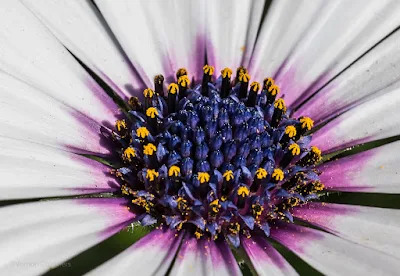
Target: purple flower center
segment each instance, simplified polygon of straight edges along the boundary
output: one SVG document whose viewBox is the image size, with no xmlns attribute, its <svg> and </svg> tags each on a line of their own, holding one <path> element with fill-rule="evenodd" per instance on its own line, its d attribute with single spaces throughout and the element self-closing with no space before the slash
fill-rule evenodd
<svg viewBox="0 0 400 276">
<path fill-rule="evenodd" d="M 249 237 L 255 232 L 261 232 L 268 236 L 271 223 L 277 220 L 293 221 L 291 209 L 318 198 L 317 193 L 325 187 L 319 181 L 319 174 L 314 165 L 321 161 L 321 152 L 315 147 L 310 147 L 311 137 L 306 135 L 313 126 L 313 121 L 308 117 L 291 118 L 283 99 L 275 99 L 280 90 L 271 78 L 265 79 L 262 88 L 258 82 L 249 83 L 250 78 L 245 68 L 238 68 L 235 81 L 231 82 L 232 70 L 225 68 L 217 80 L 212 83 L 213 67 L 205 65 L 202 83 L 191 87 L 187 71 L 181 68 L 177 73 L 177 84 L 171 83 L 165 96 L 163 89 L 163 75 L 155 76 L 155 88 L 144 90 L 144 101 L 140 102 L 136 97 L 129 100 L 130 111 L 126 119 L 117 121 L 113 136 L 118 144 L 117 151 L 124 165 L 113 172 L 123 181 L 122 194 L 130 199 L 132 210 L 140 214 L 139 219 L 143 225 L 162 224 L 178 231 L 185 229 L 198 238 L 206 236 L 216 239 L 224 236 L 236 246 L 240 244 L 239 234 Z"/>
</svg>

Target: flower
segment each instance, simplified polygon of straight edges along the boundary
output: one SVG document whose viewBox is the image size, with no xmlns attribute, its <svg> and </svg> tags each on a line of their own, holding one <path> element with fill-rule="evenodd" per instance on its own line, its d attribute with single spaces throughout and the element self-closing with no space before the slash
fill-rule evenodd
<svg viewBox="0 0 400 276">
<path fill-rule="evenodd" d="M 399 105 L 399 30 L 399 4 L 395 2 L 310 2 L 274 1 L 267 6 L 263 1 L 121 1 L 22 1 L 0 2 L 0 33 L 1 187 L 0 264 L 4 275 L 41 274 L 58 266 L 69 267 L 71 258 L 131 226 L 152 230 L 127 249 L 93 270 L 95 274 L 120 274 L 133 271 L 143 275 L 164 274 L 211 273 L 229 275 L 240 274 L 245 267 L 259 274 L 295 274 L 301 270 L 282 256 L 282 245 L 324 274 L 396 274 L 400 255 L 398 238 L 400 219 L 397 209 L 338 203 L 328 197 L 328 193 L 351 192 L 356 199 L 362 193 L 398 194 Z"/>
</svg>

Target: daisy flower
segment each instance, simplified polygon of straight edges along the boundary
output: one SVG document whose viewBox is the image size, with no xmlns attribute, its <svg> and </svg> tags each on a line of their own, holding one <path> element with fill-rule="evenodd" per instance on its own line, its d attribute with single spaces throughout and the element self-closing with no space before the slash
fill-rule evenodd
<svg viewBox="0 0 400 276">
<path fill-rule="evenodd" d="M 1 164 L 0 201 L 0 269 L 3 275 L 34 275 L 71 269 L 72 258 L 123 232 L 136 238 L 127 249 L 83 271 L 93 275 L 122 275 L 133 272 L 139 275 L 240 275 L 248 272 L 261 275 L 296 275 L 304 272 L 293 258 L 302 259 L 317 271 L 327 275 L 398 275 L 400 256 L 400 212 L 392 205 L 375 201 L 400 192 L 398 169 L 400 98 L 400 30 L 400 1 L 332 1 L 192 0 L 145 1 L 123 0 L 5 0 L 0 2 L 0 160 Z M 369 203 L 361 201 L 369 194 L 374 195 Z"/>
</svg>

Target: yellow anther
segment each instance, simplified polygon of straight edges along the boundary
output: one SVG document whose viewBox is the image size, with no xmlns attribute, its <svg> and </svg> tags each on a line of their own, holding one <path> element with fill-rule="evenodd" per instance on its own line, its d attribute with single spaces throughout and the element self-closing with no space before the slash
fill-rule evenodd
<svg viewBox="0 0 400 276">
<path fill-rule="evenodd" d="M 223 68 L 225 69 L 221 70 L 221 74 L 223 78 L 231 78 L 232 72 L 233 71 L 229 68 Z"/>
<path fill-rule="evenodd" d="M 308 130 L 312 130 L 310 129 L 314 126 L 314 122 L 311 118 L 307 117 L 304 117 L 300 118 L 300 123 L 302 124 L 302 128 L 304 129 L 306 128 Z"/>
<path fill-rule="evenodd" d="M 313 188 L 314 192 L 318 191 L 322 191 L 324 188 L 325 187 L 324 184 L 318 181 L 313 183 Z"/>
<path fill-rule="evenodd" d="M 277 99 L 274 104 L 274 107 L 280 110 L 286 111 L 286 106 L 284 101 L 281 97 L 280 99 Z"/>
<path fill-rule="evenodd" d="M 200 182 L 202 184 L 209 181 L 210 180 L 210 176 L 209 173 L 205 172 L 199 172 L 197 178 Z"/>
<path fill-rule="evenodd" d="M 154 117 L 158 116 L 158 112 L 156 108 L 154 107 L 149 107 L 146 111 L 146 115 L 151 118 L 156 118 Z"/>
<path fill-rule="evenodd" d="M 204 65 L 203 69 L 204 73 L 210 75 L 210 76 L 213 75 L 214 71 L 214 67 L 209 65 Z"/>
<path fill-rule="evenodd" d="M 184 222 L 180 222 L 175 228 L 178 232 L 179 231 L 182 229 L 183 223 Z"/>
<path fill-rule="evenodd" d="M 173 176 L 178 177 L 180 173 L 180 168 L 177 166 L 174 165 L 170 167 L 168 172 L 168 176 L 171 176 L 169 177 Z"/>
<path fill-rule="evenodd" d="M 188 87 L 190 83 L 190 81 L 187 75 L 182 75 L 184 76 L 179 77 L 178 82 L 179 85 L 183 87 Z"/>
<path fill-rule="evenodd" d="M 203 235 L 204 234 L 200 231 L 202 230 L 197 229 L 194 234 L 195 234 L 196 239 L 200 239 Z"/>
<path fill-rule="evenodd" d="M 178 92 L 179 88 L 177 84 L 175 83 L 171 83 L 168 87 L 168 89 L 169 93 L 174 94 L 176 94 Z"/>
<path fill-rule="evenodd" d="M 274 80 L 271 78 L 265 78 L 264 81 L 265 86 L 264 87 L 266 90 L 269 86 L 270 88 L 273 84 L 274 86 Z"/>
<path fill-rule="evenodd" d="M 134 204 L 144 208 L 148 214 L 150 211 L 150 209 L 153 205 L 154 207 L 154 204 L 150 202 L 147 202 L 143 197 L 139 197 L 132 200 L 133 205 Z"/>
<path fill-rule="evenodd" d="M 260 83 L 254 81 L 254 83 L 253 81 L 250 85 L 250 87 L 254 92 L 258 92 L 259 91 L 261 86 L 260 87 Z"/>
<path fill-rule="evenodd" d="M 316 155 L 321 156 L 321 151 L 318 147 L 314 146 L 311 146 L 311 151 L 316 154 Z"/>
<path fill-rule="evenodd" d="M 156 170 L 152 169 L 148 169 L 146 173 L 146 178 L 150 180 L 150 181 L 154 181 L 159 175 L 159 174 Z"/>
<path fill-rule="evenodd" d="M 289 135 L 287 136 L 291 138 L 292 138 L 296 136 L 297 132 L 295 127 L 292 125 L 288 125 L 290 126 L 287 126 L 285 130 L 285 134 Z"/>
<path fill-rule="evenodd" d="M 223 179 L 224 177 L 226 181 L 229 181 L 233 179 L 234 178 L 233 173 L 233 171 L 232 170 L 228 170 L 224 172 L 223 177 Z"/>
<path fill-rule="evenodd" d="M 176 200 L 178 209 L 183 212 L 185 212 L 187 209 L 187 202 L 184 198 L 180 197 L 179 196 Z"/>
<path fill-rule="evenodd" d="M 275 169 L 274 170 L 274 171 L 272 175 L 273 176 L 271 177 L 277 181 L 282 181 L 284 178 L 284 173 L 281 169 L 277 168 Z"/>
<path fill-rule="evenodd" d="M 125 149 L 123 155 L 123 159 L 126 161 L 131 162 L 131 158 L 136 156 L 136 150 L 131 147 L 129 147 Z"/>
<path fill-rule="evenodd" d="M 294 156 L 299 155 L 301 150 L 299 145 L 296 143 L 291 144 L 288 148 L 290 152 L 291 150 L 292 155 Z"/>
<path fill-rule="evenodd" d="M 279 94 L 280 90 L 279 86 L 275 85 L 273 85 L 268 89 L 268 93 L 272 95 L 273 96 L 277 96 L 275 95 Z"/>
<path fill-rule="evenodd" d="M 262 213 L 264 209 L 263 206 L 262 206 L 259 204 L 253 204 L 252 206 L 252 210 L 254 217 L 255 215 L 257 219 Z"/>
<path fill-rule="evenodd" d="M 125 184 L 124 183 L 121 187 L 121 190 L 122 194 L 128 195 L 131 194 L 132 190 Z"/>
<path fill-rule="evenodd" d="M 294 207 L 298 205 L 300 203 L 300 199 L 296 197 L 291 197 L 293 198 L 289 198 L 287 201 L 287 204 L 291 206 L 289 207 Z"/>
<path fill-rule="evenodd" d="M 153 155 L 153 154 L 156 150 L 156 146 L 153 144 L 152 143 L 148 143 L 148 144 L 143 146 L 143 153 L 146 155 L 151 155 L 149 156 Z"/>
<path fill-rule="evenodd" d="M 148 88 L 143 91 L 143 95 L 147 98 L 152 98 L 154 94 L 154 91 L 152 89 Z"/>
<path fill-rule="evenodd" d="M 240 66 L 238 67 L 236 73 L 237 71 L 237 76 L 240 76 L 242 74 L 247 74 L 247 72 L 248 72 L 246 68 L 242 66 Z"/>
<path fill-rule="evenodd" d="M 258 168 L 256 172 L 257 179 L 261 179 L 266 178 L 267 174 L 268 175 L 267 171 L 263 168 Z"/>
<path fill-rule="evenodd" d="M 236 222 L 235 223 L 231 223 L 229 227 L 230 233 L 234 235 L 238 234 L 240 230 L 240 224 Z"/>
<path fill-rule="evenodd" d="M 117 120 L 115 124 L 118 131 L 121 131 L 122 129 L 126 130 L 127 128 L 126 121 L 124 120 Z"/>
<path fill-rule="evenodd" d="M 188 74 L 187 70 L 185 68 L 182 68 L 178 69 L 176 74 L 177 78 L 182 77 L 180 76 L 186 75 Z"/>
<path fill-rule="evenodd" d="M 242 82 L 249 82 L 249 81 L 251 78 L 249 74 L 245 73 L 241 74 L 239 76 L 239 81 Z"/>
<path fill-rule="evenodd" d="M 214 213 L 218 213 L 220 208 L 221 208 L 221 204 L 220 206 L 219 201 L 220 200 L 216 199 L 210 203 L 210 206 L 212 210 Z"/>
<path fill-rule="evenodd" d="M 147 128 L 145 127 L 139 127 L 136 131 L 136 135 L 139 137 L 143 139 L 147 137 L 149 134 L 149 132 Z"/>
<path fill-rule="evenodd" d="M 249 195 L 250 192 L 248 188 L 244 186 L 240 186 L 237 191 L 237 195 L 244 197 Z"/>
</svg>

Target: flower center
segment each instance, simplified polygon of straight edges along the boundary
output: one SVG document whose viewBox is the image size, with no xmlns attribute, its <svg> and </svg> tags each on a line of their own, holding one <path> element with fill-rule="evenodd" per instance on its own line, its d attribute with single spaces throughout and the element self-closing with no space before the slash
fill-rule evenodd
<svg viewBox="0 0 400 276">
<path fill-rule="evenodd" d="M 309 146 L 312 137 L 306 135 L 314 125 L 309 117 L 291 118 L 283 99 L 275 99 L 280 91 L 271 78 L 265 79 L 262 86 L 257 82 L 249 83 L 250 77 L 244 67 L 237 68 L 235 81 L 231 81 L 232 70 L 228 68 L 223 69 L 220 76 L 213 82 L 214 67 L 205 64 L 202 83 L 191 87 L 187 70 L 181 69 L 176 73 L 177 83 L 170 83 L 165 94 L 163 87 L 164 76 L 155 76 L 155 88 L 144 90 L 144 99 L 141 103 L 136 97 L 129 100 L 130 111 L 127 119 L 117 121 L 113 135 L 117 145 L 116 150 L 124 165 L 112 172 L 123 182 L 122 194 L 130 199 L 132 209 L 142 214 L 138 217 L 143 225 L 162 224 L 178 231 L 185 229 L 198 238 L 206 236 L 216 239 L 225 236 L 237 247 L 240 243 L 239 234 L 249 237 L 255 232 L 263 232 L 268 236 L 271 223 L 277 220 L 294 221 L 290 211 L 297 206 L 317 198 L 317 193 L 324 189 L 314 165 L 321 161 L 321 153 L 318 148 Z"/>
</svg>

